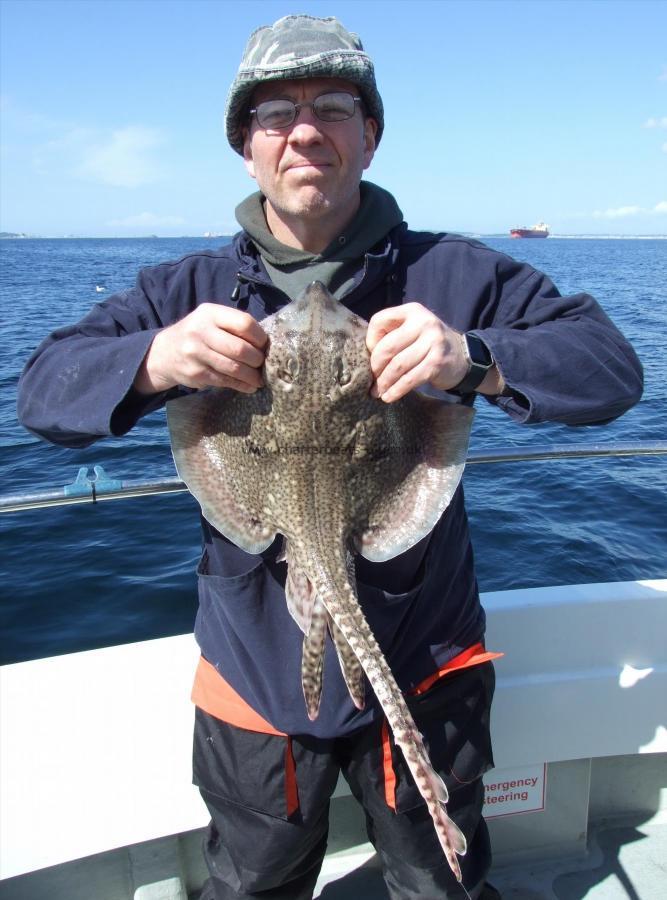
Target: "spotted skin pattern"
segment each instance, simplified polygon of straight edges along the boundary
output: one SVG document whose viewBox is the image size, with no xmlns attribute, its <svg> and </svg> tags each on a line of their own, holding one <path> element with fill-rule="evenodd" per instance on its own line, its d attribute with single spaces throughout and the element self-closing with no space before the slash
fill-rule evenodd
<svg viewBox="0 0 667 900">
<path fill-rule="evenodd" d="M 389 405 L 369 396 L 372 379 L 365 339 L 367 323 L 334 299 L 320 282 L 313 282 L 299 298 L 260 323 L 270 338 L 264 368 L 264 387 L 251 396 L 229 390 L 208 390 L 168 403 L 168 420 L 176 468 L 213 526 L 249 553 L 261 553 L 281 532 L 287 565 L 286 598 L 290 613 L 303 634 L 302 683 L 308 716 L 317 717 L 322 693 L 322 676 L 327 630 L 331 635 L 353 703 L 363 709 L 366 674 L 430 813 L 446 858 L 458 881 L 462 880 L 457 856 L 466 853 L 465 837 L 446 813 L 447 787 L 434 769 L 401 692 L 365 618 L 356 594 L 353 553 L 379 563 L 404 552 L 432 530 L 459 485 L 465 460 L 472 416 L 470 409 L 413 394 Z"/>
</svg>

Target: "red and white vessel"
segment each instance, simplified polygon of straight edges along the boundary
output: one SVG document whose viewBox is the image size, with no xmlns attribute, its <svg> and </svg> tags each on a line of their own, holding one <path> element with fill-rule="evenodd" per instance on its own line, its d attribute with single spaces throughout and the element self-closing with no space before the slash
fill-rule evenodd
<svg viewBox="0 0 667 900">
<path fill-rule="evenodd" d="M 545 238 L 549 236 L 549 226 L 542 222 L 541 222 L 531 227 L 517 227 L 510 229 L 510 234 L 511 238 Z"/>
</svg>

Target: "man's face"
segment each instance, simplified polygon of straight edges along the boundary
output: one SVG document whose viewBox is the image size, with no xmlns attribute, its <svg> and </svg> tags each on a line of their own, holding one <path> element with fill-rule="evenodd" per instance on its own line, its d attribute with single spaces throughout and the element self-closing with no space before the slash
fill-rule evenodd
<svg viewBox="0 0 667 900">
<path fill-rule="evenodd" d="M 244 159 L 248 171 L 256 180 L 268 203 L 281 219 L 308 218 L 315 220 L 328 215 L 343 220 L 352 218 L 359 204 L 359 184 L 363 170 L 369 166 L 374 153 L 376 126 L 375 120 L 364 117 L 357 103 L 354 116 L 347 120 L 329 123 L 318 120 L 310 107 L 303 108 L 290 126 L 277 130 L 262 130 L 253 116 L 244 139 Z M 324 78 L 270 82 L 259 86 L 253 94 L 252 108 L 266 100 L 287 98 L 297 103 L 310 103 L 320 94 L 330 91 L 345 91 L 359 97 L 357 86 L 342 79 Z"/>
</svg>

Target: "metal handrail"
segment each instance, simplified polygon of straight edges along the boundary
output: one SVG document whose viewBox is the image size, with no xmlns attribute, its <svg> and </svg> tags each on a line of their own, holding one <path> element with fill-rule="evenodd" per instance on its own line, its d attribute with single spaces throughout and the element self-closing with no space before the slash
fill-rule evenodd
<svg viewBox="0 0 667 900">
<path fill-rule="evenodd" d="M 65 487 L 37 493 L 0 496 L 0 513 L 18 512 L 32 509 L 90 503 L 136 497 L 187 492 L 187 488 L 182 480 L 176 477 L 142 481 L 121 481 L 109 479 L 101 467 L 95 466 L 95 475 L 92 479 L 87 476 L 87 469 L 80 469 L 76 482 Z M 543 445 L 532 448 L 516 447 L 475 451 L 468 454 L 466 465 L 505 463 L 511 462 L 609 457 L 626 457 L 667 455 L 667 441 L 631 442 Z"/>
<path fill-rule="evenodd" d="M 539 446 L 533 448 L 523 447 L 503 448 L 472 452 L 467 457 L 466 465 L 477 464 L 564 459 L 661 455 L 667 455 L 667 441 L 600 443 L 562 444 Z"/>
</svg>

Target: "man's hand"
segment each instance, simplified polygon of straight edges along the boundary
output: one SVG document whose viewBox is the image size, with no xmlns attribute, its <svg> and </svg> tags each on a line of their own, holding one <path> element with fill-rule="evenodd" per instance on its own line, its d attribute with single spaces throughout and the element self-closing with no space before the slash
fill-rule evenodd
<svg viewBox="0 0 667 900">
<path fill-rule="evenodd" d="M 178 385 L 201 389 L 207 387 L 228 387 L 250 394 L 262 385 L 261 369 L 267 337 L 255 319 L 245 312 L 211 303 L 204 303 L 178 322 L 159 332 L 154 339 L 134 382 L 135 389 L 144 394 L 154 394 Z"/>
<path fill-rule="evenodd" d="M 435 315 L 419 303 L 414 302 L 382 310 L 373 316 L 369 323 L 366 342 L 371 355 L 370 362 L 375 381 L 370 394 L 387 402 L 394 402 L 416 388 L 427 383 L 439 390 L 448 390 L 460 383 L 467 373 L 468 363 L 464 352 L 462 335 L 445 324 Z M 495 366 L 487 374 L 478 391 L 489 394 L 500 393 L 502 389 L 502 380 Z"/>
</svg>

